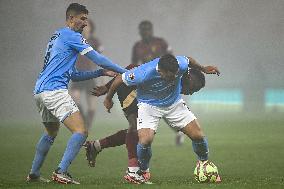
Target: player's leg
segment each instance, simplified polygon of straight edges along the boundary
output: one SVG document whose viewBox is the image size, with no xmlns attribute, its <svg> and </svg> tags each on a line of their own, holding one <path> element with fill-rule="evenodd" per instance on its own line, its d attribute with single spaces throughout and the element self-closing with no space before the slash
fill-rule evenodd
<svg viewBox="0 0 284 189">
<path fill-rule="evenodd" d="M 42 120 L 46 130 L 41 137 L 38 142 L 36 148 L 34 159 L 32 163 L 32 167 L 28 176 L 27 179 L 28 182 L 33 181 L 38 181 L 49 182 L 49 180 L 41 178 L 40 175 L 40 169 L 50 148 L 54 141 L 58 131 L 59 127 L 60 126 L 59 121 L 47 108 L 44 103 L 43 98 L 43 94 L 35 94 L 34 97 L 38 111 L 41 114 Z"/>
<path fill-rule="evenodd" d="M 87 130 L 85 129 L 83 120 L 78 108 L 76 104 L 69 94 L 67 90 L 60 89 L 62 90 L 48 91 L 41 93 L 41 98 L 43 103 L 46 108 L 72 132 L 72 135 L 69 140 L 65 151 L 62 159 L 58 167 L 54 173 L 52 177 L 54 181 L 65 184 L 72 183 L 76 184 L 79 182 L 74 181 L 67 172 L 68 168 L 78 153 L 87 136 Z"/>
<path fill-rule="evenodd" d="M 189 109 L 186 104 L 183 100 L 180 100 L 180 101 L 174 104 L 169 112 L 165 118 L 169 125 L 175 129 L 182 132 L 189 137 L 192 141 L 193 148 L 195 152 L 200 160 L 207 160 L 208 158 L 208 143 L 200 126 L 197 121 L 197 120 L 195 116 Z"/>
<path fill-rule="evenodd" d="M 79 111 L 76 111 L 67 117 L 63 122 L 66 127 L 72 132 L 72 135 L 69 140 L 63 156 L 60 163 L 55 171 L 52 176 L 53 180 L 59 183 L 68 184 L 70 183 L 75 184 L 80 184 L 80 183 L 74 180 L 67 171 L 72 162 L 75 158 L 80 150 L 81 147 L 85 141 L 87 137 L 88 133 L 86 128 L 85 128 L 83 119 Z"/>
<path fill-rule="evenodd" d="M 138 169 L 137 150 L 138 137 L 137 128 L 137 112 L 135 112 L 133 113 L 125 114 L 129 124 L 129 127 L 126 136 L 125 141 L 128 154 L 128 169 L 131 171 L 136 171 L 131 169 Z"/>
<path fill-rule="evenodd" d="M 84 144 L 86 152 L 86 158 L 90 167 L 95 167 L 96 163 L 96 158 L 99 153 L 104 149 L 111 147 L 121 146 L 121 145 L 125 144 L 125 140 L 127 132 L 127 129 L 125 129 L 119 131 L 114 134 L 108 136 L 104 138 L 98 140 L 94 140 L 86 141 L 86 143 Z"/>
<path fill-rule="evenodd" d="M 176 146 L 181 146 L 184 142 L 184 133 L 180 131 L 176 133 L 175 142 Z"/>
<path fill-rule="evenodd" d="M 183 128 L 182 127 L 182 132 L 188 136 L 192 141 L 192 146 L 194 151 L 198 157 L 199 160 L 204 161 L 208 160 L 209 149 L 208 146 L 208 142 L 201 128 L 199 123 L 198 123 L 197 119 L 194 119 Z"/>
<path fill-rule="evenodd" d="M 85 92 L 87 104 L 87 109 L 85 117 L 85 123 L 88 130 L 92 127 L 92 124 L 95 116 L 97 104 L 97 97 L 94 96 L 89 94 L 92 89 L 94 82 L 91 80 L 85 82 L 88 82 L 88 86 L 85 88 Z"/>
<path fill-rule="evenodd" d="M 171 111 L 172 113 L 167 114 L 167 120 L 170 126 L 176 129 L 181 131 L 191 139 L 194 152 L 195 152 L 199 159 L 198 163 L 201 162 L 199 161 L 204 162 L 208 160 L 208 155 L 209 151 L 208 146 L 208 142 L 196 118 L 192 112 L 189 109 L 183 100 L 180 100 L 174 107 Z M 221 179 L 219 175 L 216 182 L 221 182 Z"/>
<path fill-rule="evenodd" d="M 46 182 L 50 182 L 50 180 L 40 177 L 40 169 L 48 153 L 48 152 L 54 141 L 59 129 L 60 124 L 57 120 L 57 122 L 46 122 L 44 123 L 46 130 L 46 132 L 42 135 L 37 144 L 34 159 L 32 163 L 32 167 L 27 179 L 28 182 L 33 181 L 39 181 Z"/>
<path fill-rule="evenodd" d="M 143 173 L 148 169 L 149 169 L 149 165 L 152 154 L 151 145 L 155 135 L 155 133 L 157 129 L 160 118 L 161 120 L 162 114 L 158 109 L 154 107 L 144 103 L 140 103 L 139 105 L 138 103 L 138 115 L 137 122 L 138 138 L 139 138 L 137 146 L 137 157 L 140 170 L 135 174 L 129 174 L 129 176 L 133 179 L 132 183 L 138 182 L 139 183 L 145 183 L 146 179 L 143 177 Z"/>
</svg>

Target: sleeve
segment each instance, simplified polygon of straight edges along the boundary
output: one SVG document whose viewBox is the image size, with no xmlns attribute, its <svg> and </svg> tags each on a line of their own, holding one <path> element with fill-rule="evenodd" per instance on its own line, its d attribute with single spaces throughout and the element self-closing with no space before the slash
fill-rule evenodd
<svg viewBox="0 0 284 189">
<path fill-rule="evenodd" d="M 128 70 L 118 65 L 113 63 L 111 60 L 94 50 L 92 50 L 88 52 L 84 55 L 86 56 L 95 63 L 99 66 L 100 66 L 106 69 L 114 71 L 119 73 L 123 73 L 127 71 L 129 71 Z"/>
<path fill-rule="evenodd" d="M 94 71 L 78 71 L 77 69 L 73 69 L 75 70 L 73 71 L 71 76 L 71 80 L 75 82 L 87 80 L 95 78 L 102 76 L 103 76 L 103 69 L 101 69 Z"/>
<path fill-rule="evenodd" d="M 122 79 L 124 83 L 128 86 L 138 85 L 142 83 L 146 80 L 146 72 L 142 69 L 140 68 L 142 67 L 138 67 L 133 69 L 132 69 L 122 74 Z"/>
<path fill-rule="evenodd" d="M 188 69 L 190 65 L 190 61 L 188 57 L 184 56 L 177 56 L 178 61 L 179 63 L 179 67 L 180 71 L 182 74 L 186 72 Z"/>
<path fill-rule="evenodd" d="M 74 33 L 70 34 L 70 35 L 67 40 L 67 44 L 72 48 L 79 52 L 82 55 L 84 55 L 94 49 L 88 44 L 88 43 L 84 37 L 79 33 L 75 33 L 73 34 Z"/>
</svg>

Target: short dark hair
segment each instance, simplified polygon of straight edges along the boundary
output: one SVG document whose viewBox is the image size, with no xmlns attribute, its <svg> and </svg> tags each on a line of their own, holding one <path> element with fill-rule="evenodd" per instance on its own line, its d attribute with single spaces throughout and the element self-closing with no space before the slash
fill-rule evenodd
<svg viewBox="0 0 284 189">
<path fill-rule="evenodd" d="M 66 11 L 66 20 L 68 19 L 71 14 L 75 15 L 82 14 L 80 13 L 88 14 L 88 11 L 85 6 L 77 3 L 71 3 L 68 7 Z"/>
<path fill-rule="evenodd" d="M 145 28 L 149 29 L 153 29 L 153 24 L 148 20 L 143 20 L 145 21 L 141 21 L 139 25 L 139 30 L 145 29 Z"/>
<path fill-rule="evenodd" d="M 158 64 L 158 68 L 165 71 L 169 71 L 173 73 L 176 73 L 178 71 L 179 67 L 179 65 L 177 60 L 174 55 L 168 54 L 166 54 L 162 56 L 161 57 L 159 60 Z"/>
</svg>

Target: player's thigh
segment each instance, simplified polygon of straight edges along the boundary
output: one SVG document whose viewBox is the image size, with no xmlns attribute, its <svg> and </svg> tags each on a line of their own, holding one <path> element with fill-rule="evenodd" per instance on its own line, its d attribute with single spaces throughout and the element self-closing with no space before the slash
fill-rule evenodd
<svg viewBox="0 0 284 189">
<path fill-rule="evenodd" d="M 43 102 L 45 107 L 59 120 L 72 132 L 75 132 L 86 133 L 86 131 L 82 117 L 76 104 L 69 94 L 67 90 L 57 90 L 55 91 L 51 91 L 45 92 L 41 94 L 42 98 L 41 98 Z"/>
<path fill-rule="evenodd" d="M 161 111 L 160 111 L 158 107 L 152 106 L 145 103 L 139 103 L 138 106 L 137 128 L 138 132 L 139 140 L 140 143 L 147 144 L 152 142 L 155 134 L 158 128 L 159 122 L 163 115 Z"/>
<path fill-rule="evenodd" d="M 59 119 L 54 116 L 51 112 L 52 111 L 48 110 L 46 106 L 44 105 L 43 100 L 41 95 L 38 94 L 34 96 L 34 100 L 35 99 L 38 111 L 40 114 L 42 119 L 42 123 L 43 123 L 48 134 L 50 136 L 56 137 L 57 134 L 59 129 L 60 124 Z"/>
<path fill-rule="evenodd" d="M 56 122 L 43 122 L 44 125 L 47 132 L 49 136 L 56 137 L 58 133 L 60 125 L 60 122 L 58 121 Z"/>
<path fill-rule="evenodd" d="M 81 133 L 87 135 L 88 133 L 87 134 L 87 129 L 85 128 L 83 119 L 81 113 L 78 111 L 73 113 L 67 117 L 66 118 L 63 122 L 63 123 L 72 133 L 76 132 Z"/>
<path fill-rule="evenodd" d="M 192 121 L 185 126 L 181 131 L 185 134 L 190 138 L 193 140 L 197 140 L 201 139 L 205 136 L 199 123 L 198 123 L 197 119 L 196 119 Z"/>
<path fill-rule="evenodd" d="M 181 99 L 181 100 L 169 107 L 169 108 L 167 111 L 165 117 L 164 115 L 164 119 L 170 127 L 177 131 L 183 130 L 184 126 L 185 127 L 191 122 L 196 119 L 195 115 L 190 111 L 185 102 Z"/>
</svg>

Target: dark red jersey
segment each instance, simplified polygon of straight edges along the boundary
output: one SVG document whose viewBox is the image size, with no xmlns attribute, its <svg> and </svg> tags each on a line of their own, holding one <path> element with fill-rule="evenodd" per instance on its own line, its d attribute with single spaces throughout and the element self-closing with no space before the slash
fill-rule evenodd
<svg viewBox="0 0 284 189">
<path fill-rule="evenodd" d="M 132 50 L 132 64 L 136 64 L 135 65 L 144 63 L 168 53 L 171 53 L 171 51 L 167 43 L 164 39 L 156 37 L 153 37 L 152 39 L 146 42 L 146 41 L 141 40 L 135 43 L 135 44 Z"/>
</svg>

